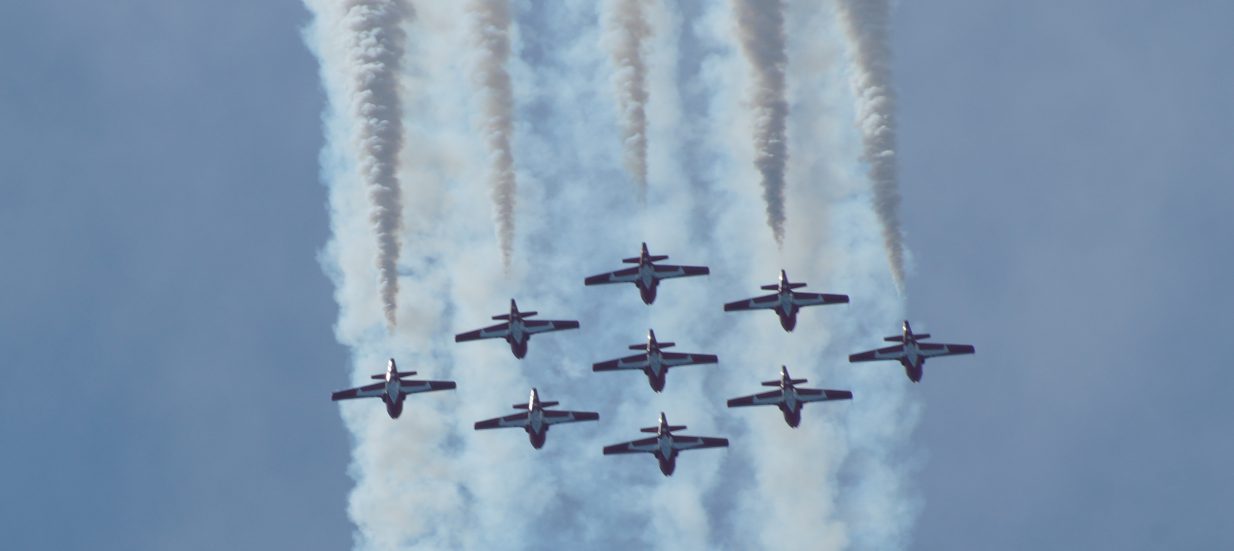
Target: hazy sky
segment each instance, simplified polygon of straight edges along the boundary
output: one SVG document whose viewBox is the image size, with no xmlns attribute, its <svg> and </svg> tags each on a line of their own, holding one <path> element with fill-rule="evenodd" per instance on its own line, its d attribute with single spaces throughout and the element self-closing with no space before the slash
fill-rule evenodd
<svg viewBox="0 0 1234 551">
<path fill-rule="evenodd" d="M 309 16 L 299 2 L 68 2 L 0 4 L 0 244 L 0 442 L 0 531 L 13 549 L 337 549 L 350 547 L 352 527 L 347 518 L 349 438 L 327 392 L 346 384 L 347 351 L 333 337 L 337 308 L 316 256 L 330 233 L 318 172 L 323 100 L 316 64 L 299 35 Z M 924 460 L 916 480 L 924 505 L 913 539 L 915 549 L 1213 549 L 1234 547 L 1227 500 L 1234 490 L 1227 390 L 1233 382 L 1224 340 L 1233 331 L 1234 223 L 1234 88 L 1232 6 L 1224 2 L 997 2 L 973 1 L 899 2 L 892 32 L 899 114 L 904 226 L 913 261 L 908 280 L 909 311 L 916 329 L 979 348 L 974 358 L 931 362 L 919 386 L 925 414 L 913 442 Z"/>
</svg>

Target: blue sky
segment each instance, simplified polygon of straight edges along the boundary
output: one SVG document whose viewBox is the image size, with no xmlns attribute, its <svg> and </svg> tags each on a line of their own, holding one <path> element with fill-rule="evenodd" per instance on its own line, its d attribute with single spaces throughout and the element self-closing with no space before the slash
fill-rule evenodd
<svg viewBox="0 0 1234 551">
<path fill-rule="evenodd" d="M 4 442 L 0 531 L 14 548 L 216 549 L 221 548 L 345 548 L 353 541 L 347 507 L 349 437 L 326 393 L 347 383 L 348 352 L 334 340 L 337 307 L 316 255 L 329 236 L 325 191 L 318 176 L 323 98 L 316 64 L 299 35 L 309 16 L 299 3 L 68 2 L 0 6 L 0 180 L 0 289 L 0 437 Z M 979 347 L 975 359 L 930 364 L 918 392 L 925 412 L 912 441 L 925 460 L 915 479 L 924 504 L 912 540 L 914 549 L 1224 548 L 1234 546 L 1234 531 L 1223 514 L 1231 491 L 1228 387 L 1232 379 L 1222 347 L 1230 331 L 1234 182 L 1234 72 L 1227 69 L 1234 44 L 1225 3 L 1084 2 L 1048 7 L 1028 2 L 900 2 L 893 32 L 899 114 L 904 226 L 915 267 L 908 280 L 909 313 L 919 330 Z"/>
</svg>

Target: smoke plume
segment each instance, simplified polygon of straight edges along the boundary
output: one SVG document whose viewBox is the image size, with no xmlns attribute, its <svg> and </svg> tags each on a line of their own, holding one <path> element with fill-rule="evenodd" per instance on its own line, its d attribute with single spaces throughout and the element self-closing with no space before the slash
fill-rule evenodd
<svg viewBox="0 0 1234 551">
<path fill-rule="evenodd" d="M 651 33 L 651 27 L 644 13 L 644 5 L 647 0 L 611 0 L 605 4 L 605 20 L 608 30 L 606 40 L 610 49 L 615 70 L 612 79 L 615 86 L 619 110 L 619 120 L 624 148 L 624 160 L 626 168 L 634 178 L 641 199 L 645 200 L 647 189 L 647 125 L 646 104 L 648 99 L 647 70 L 643 46 Z"/>
<path fill-rule="evenodd" d="M 344 65 L 337 68 L 346 83 L 347 106 L 354 126 L 351 148 L 358 174 L 364 180 L 371 203 L 370 223 L 377 239 L 377 264 L 381 303 L 389 330 L 395 327 L 398 289 L 398 264 L 401 245 L 402 207 L 399 177 L 397 171 L 403 136 L 397 74 L 401 65 L 406 37 L 401 27 L 407 12 L 396 0 L 349 0 L 342 3 L 342 10 L 333 14 L 341 19 L 335 22 L 346 53 Z"/>
<path fill-rule="evenodd" d="M 768 223 L 778 245 L 783 243 L 785 218 L 784 197 L 785 169 L 788 156 L 786 126 L 788 109 L 785 94 L 787 59 L 785 51 L 784 9 L 782 0 L 737 0 L 735 5 L 739 39 L 743 50 L 755 74 L 752 107 L 754 113 L 753 126 L 755 149 L 755 164 L 761 176 Z"/>
<path fill-rule="evenodd" d="M 895 158 L 894 96 L 891 88 L 889 35 L 890 27 L 890 6 L 888 0 L 838 0 L 839 14 L 847 36 L 852 44 L 855 70 L 852 82 L 858 102 L 858 125 L 862 134 L 864 149 L 863 158 L 869 165 L 869 177 L 872 185 L 874 207 L 881 223 L 883 238 L 892 273 L 897 286 L 902 290 L 904 285 L 904 255 L 899 212 L 900 199 Z"/>
<path fill-rule="evenodd" d="M 856 132 L 828 107 L 852 101 L 849 87 L 828 77 L 840 68 L 839 46 L 833 14 L 806 0 L 788 3 L 779 25 L 779 143 L 808 143 L 778 175 L 796 177 L 787 206 L 799 222 L 781 229 L 781 248 L 762 230 L 763 189 L 748 185 L 763 169 L 745 157 L 755 117 L 731 84 L 752 73 L 731 33 L 735 14 L 723 2 L 642 4 L 651 31 L 645 40 L 646 88 L 655 99 L 646 110 L 651 179 L 684 182 L 657 191 L 656 201 L 641 206 L 623 200 L 629 190 L 616 184 L 626 152 L 595 136 L 621 125 L 612 112 L 611 50 L 595 48 L 611 30 L 595 0 L 561 0 L 553 9 L 518 12 L 519 34 L 501 33 L 500 64 L 505 89 L 516 83 L 527 102 L 506 112 L 506 152 L 511 120 L 535 120 L 519 133 L 524 206 L 537 214 L 519 222 L 528 252 L 498 271 L 490 220 L 471 216 L 475 197 L 489 193 L 493 131 L 475 132 L 473 92 L 489 94 L 493 88 L 456 57 L 474 46 L 479 11 L 469 3 L 424 1 L 407 27 L 407 69 L 400 74 L 407 124 L 401 171 L 413 201 L 403 207 L 403 220 L 418 245 L 403 252 L 403 295 L 396 335 L 382 331 L 371 270 L 366 194 L 349 164 L 351 137 L 350 83 L 336 78 L 349 59 L 336 0 L 305 0 L 318 16 L 307 35 L 320 60 L 331 107 L 327 113 L 323 173 L 330 185 L 333 236 L 321 257 L 338 290 L 338 339 L 353 350 L 352 384 L 362 384 L 391 356 L 426 379 L 457 380 L 458 390 L 409 396 L 403 417 L 391 421 L 378 401 L 353 400 L 339 407 L 354 441 L 349 475 L 356 481 L 348 506 L 359 550 L 528 547 L 904 549 L 915 511 L 903 446 L 918 415 L 902 373 L 894 365 L 852 367 L 844 359 L 893 331 L 904 307 L 887 277 L 878 221 L 870 204 L 845 200 L 868 186 L 857 174 Z M 592 373 L 587 364 L 628 353 L 624 346 L 642 339 L 649 327 L 686 351 L 717 354 L 720 365 L 673 368 L 664 393 L 653 393 L 639 373 Z M 621 266 L 616 260 L 634 254 L 641 239 L 673 263 L 710 265 L 712 276 L 667 281 L 653 307 L 644 306 L 630 286 L 584 287 L 581 277 Z M 772 283 L 780 266 L 812 291 L 849 293 L 855 304 L 805 309 L 795 333 L 783 332 L 771 312 L 723 313 L 717 303 L 761 294 L 757 285 Z M 639 438 L 660 411 L 695 435 L 729 437 L 730 449 L 684 452 L 673 477 L 665 480 L 649 456 L 602 456 L 602 446 Z M 774 378 L 780 363 L 815 387 L 854 390 L 852 403 L 810 404 L 799 429 L 789 429 L 775 407 L 729 410 L 723 400 L 764 390 L 757 382 Z M 531 385 L 566 409 L 599 411 L 602 421 L 554 428 L 543 450 L 533 450 L 521 430 L 473 431 L 474 421 L 509 413 L 509 404 L 525 399 Z M 535 337 L 524 360 L 515 360 L 501 339 L 455 345 L 452 334 L 482 326 L 512 298 L 549 319 L 578 319 L 583 329 Z M 502 10 L 487 29 L 509 29 L 514 15 Z M 795 60 L 793 86 L 784 86 L 786 50 Z M 818 18 L 802 33 L 801 10 Z M 788 130 L 783 123 L 791 102 L 795 124 Z M 797 66 L 813 50 L 819 65 Z M 818 42 L 784 42 L 807 34 Z"/>
<path fill-rule="evenodd" d="M 483 125 L 489 149 L 491 195 L 496 213 L 498 237 L 503 265 L 509 271 L 513 245 L 515 196 L 517 188 L 511 140 L 513 129 L 513 96 L 510 76 L 505 67 L 510 54 L 510 32 L 511 18 L 508 0 L 476 0 L 471 6 L 479 52 L 476 76 L 483 89 L 485 119 Z"/>
</svg>

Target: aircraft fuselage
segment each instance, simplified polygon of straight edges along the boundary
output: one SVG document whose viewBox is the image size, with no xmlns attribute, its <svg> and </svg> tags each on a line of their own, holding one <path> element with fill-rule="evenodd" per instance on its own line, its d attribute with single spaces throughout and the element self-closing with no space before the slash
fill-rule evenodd
<svg viewBox="0 0 1234 551">
<path fill-rule="evenodd" d="M 636 284 L 640 292 L 641 299 L 645 304 L 650 305 L 654 303 L 657 295 L 657 289 L 659 281 L 654 275 L 654 267 L 649 263 L 644 263 L 639 265 L 639 275 Z"/>
<path fill-rule="evenodd" d="M 401 415 L 403 408 L 403 401 L 400 395 L 400 380 L 396 373 L 392 370 L 388 370 L 386 374 L 385 389 L 385 393 L 381 396 L 386 405 L 387 412 L 392 419 L 396 419 Z"/>
<path fill-rule="evenodd" d="M 528 418 L 528 425 L 524 428 L 534 449 L 541 449 L 546 440 L 546 436 L 549 428 L 548 424 L 544 422 L 543 411 L 540 407 L 535 407 L 530 410 Z"/>
<path fill-rule="evenodd" d="M 649 369 L 646 373 L 651 387 L 655 392 L 659 393 L 664 389 L 666 382 L 666 372 L 662 371 L 657 374 Z"/>
<path fill-rule="evenodd" d="M 792 292 L 787 290 L 782 290 L 779 294 L 779 303 L 776 308 L 782 327 L 785 331 L 790 332 L 794 330 L 797 320 L 797 313 L 798 309 L 793 302 Z"/>
<path fill-rule="evenodd" d="M 800 422 L 801 418 L 802 403 L 799 399 L 795 389 L 790 385 L 782 386 L 784 401 L 777 406 L 782 412 L 785 420 L 788 425 L 793 428 L 797 428 Z"/>
<path fill-rule="evenodd" d="M 663 434 L 659 436 L 658 449 L 655 454 L 658 460 L 660 469 L 665 476 L 671 476 L 675 469 L 675 463 L 677 452 L 673 447 L 671 435 Z"/>
<path fill-rule="evenodd" d="M 401 414 L 403 410 L 403 400 L 396 398 L 392 399 L 387 395 L 382 395 L 382 401 L 385 402 L 388 415 L 393 419 L 397 419 Z"/>
<path fill-rule="evenodd" d="M 648 365 L 646 369 L 646 374 L 649 380 L 649 384 L 655 392 L 661 392 L 665 386 L 667 370 L 663 366 L 663 356 L 659 350 L 652 349 L 647 352 L 648 360 Z"/>
<path fill-rule="evenodd" d="M 906 371 L 906 374 L 912 382 L 920 382 L 923 376 L 923 367 L 925 359 L 920 350 L 915 339 L 910 338 L 906 338 L 903 346 L 905 355 L 900 361 Z"/>
<path fill-rule="evenodd" d="M 522 320 L 518 318 L 514 318 L 509 323 L 509 333 L 506 339 L 514 356 L 519 359 L 524 358 L 527 352 L 528 343 L 530 336 L 526 331 Z"/>
</svg>

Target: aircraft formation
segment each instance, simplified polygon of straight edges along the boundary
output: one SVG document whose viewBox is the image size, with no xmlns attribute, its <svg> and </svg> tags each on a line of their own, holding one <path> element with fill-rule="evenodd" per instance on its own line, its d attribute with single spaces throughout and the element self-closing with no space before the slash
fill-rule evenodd
<svg viewBox="0 0 1234 551">
<path fill-rule="evenodd" d="M 717 355 L 665 351 L 676 343 L 659 341 L 653 329 L 648 331 L 646 342 L 628 346 L 639 353 L 592 364 L 594 372 L 642 371 L 654 393 L 664 390 L 669 369 L 682 366 L 718 364 Z M 670 425 L 664 412 L 660 412 L 657 426 L 639 429 L 655 436 L 604 446 L 603 455 L 652 453 L 665 477 L 674 474 L 678 453 L 686 450 L 729 447 L 727 438 L 677 435 L 686 425 Z M 727 400 L 727 407 L 777 406 L 789 427 L 798 428 L 805 403 L 853 399 L 852 391 L 798 387 L 808 380 L 792 378 L 786 366 L 781 367 L 778 379 L 761 383 L 773 390 Z M 560 404 L 556 401 L 541 401 L 537 388 L 532 388 L 527 402 L 512 405 L 519 413 L 475 422 L 474 430 L 517 428 L 525 431 L 533 448 L 542 449 L 552 425 L 599 420 L 598 412 L 548 409 Z M 777 283 L 761 286 L 771 294 L 726 303 L 723 311 L 773 310 L 786 333 L 796 329 L 798 313 L 802 307 L 849 303 L 848 295 L 797 291 L 807 284 L 791 281 L 782 269 Z M 906 319 L 900 334 L 883 339 L 898 344 L 849 355 L 849 362 L 896 361 L 902 365 L 909 380 L 915 383 L 921 381 L 926 358 L 975 353 L 973 345 L 921 342 L 931 335 L 914 333 Z M 586 286 L 620 283 L 634 283 L 645 305 L 653 305 L 661 280 L 710 274 L 706 266 L 681 266 L 656 263 L 669 259 L 667 255 L 652 255 L 644 242 L 639 256 L 621 260 L 635 266 L 586 277 Z M 508 313 L 491 317 L 501 323 L 455 335 L 455 343 L 487 339 L 505 339 L 515 359 L 524 359 L 532 335 L 580 328 L 577 320 L 531 320 L 537 311 L 520 311 L 512 298 Z M 454 381 L 410 380 L 417 372 L 399 372 L 394 358 L 389 359 L 385 373 L 370 376 L 379 382 L 332 393 L 332 401 L 362 398 L 381 398 L 391 418 L 398 418 L 403 410 L 403 402 L 409 394 L 456 389 Z"/>
</svg>

